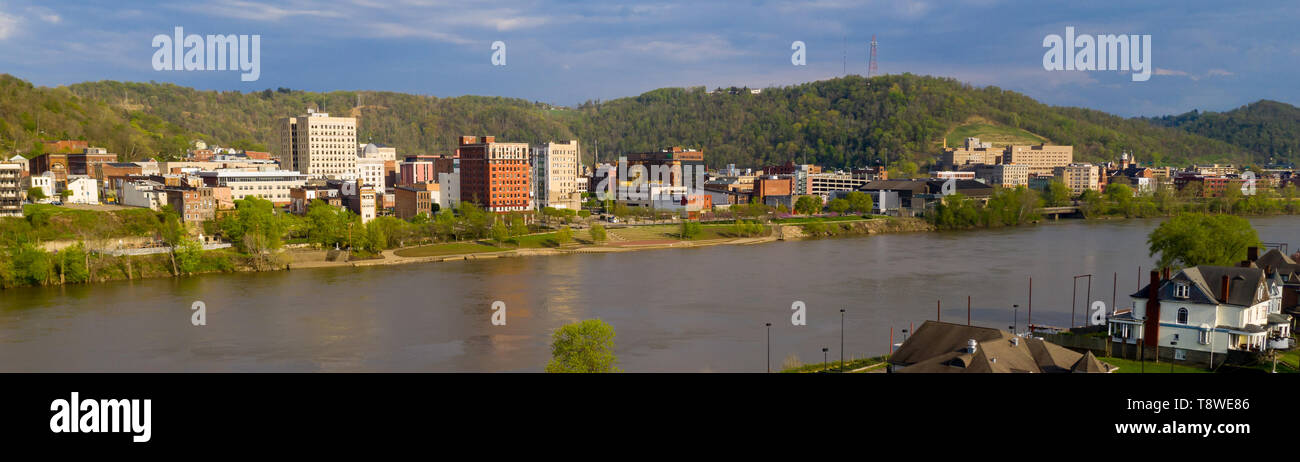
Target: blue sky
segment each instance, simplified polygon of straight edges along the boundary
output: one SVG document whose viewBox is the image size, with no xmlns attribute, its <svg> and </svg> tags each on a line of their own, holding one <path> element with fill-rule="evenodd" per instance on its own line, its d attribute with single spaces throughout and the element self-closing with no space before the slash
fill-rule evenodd
<svg viewBox="0 0 1300 462">
<path fill-rule="evenodd" d="M 1300 104 L 1300 40 L 1294 32 L 1300 12 L 1293 2 L 1182 1 L 1178 2 L 1098 1 L 1067 2 L 975 0 L 935 1 L 850 1 L 846 0 L 599 2 L 553 0 L 540 1 L 340 0 L 330 2 L 239 0 L 196 2 L 97 1 L 65 2 L 0 0 L 0 70 L 46 87 L 92 80 L 163 81 L 204 89 L 252 91 L 280 87 L 321 91 L 345 89 L 384 90 L 444 96 L 471 94 L 509 96 L 561 104 L 630 96 L 664 86 L 786 85 L 840 76 L 846 41 L 849 73 L 867 73 L 867 41 L 877 35 L 880 72 L 949 76 L 976 85 L 993 85 L 1025 93 L 1049 104 L 1089 107 L 1127 116 L 1178 113 L 1193 109 L 1226 110 L 1264 98 Z M 237 72 L 178 72 L 153 70 L 151 39 L 178 26 L 193 34 L 256 34 L 261 36 L 261 76 L 256 82 L 241 82 Z M 1068 25 L 1082 34 L 1151 34 L 1154 74 L 1148 82 L 1134 82 L 1123 72 L 1044 71 L 1042 39 L 1048 34 L 1063 35 Z M 791 66 L 791 41 L 807 43 L 807 66 Z M 493 41 L 506 43 L 506 66 L 492 66 Z"/>
</svg>

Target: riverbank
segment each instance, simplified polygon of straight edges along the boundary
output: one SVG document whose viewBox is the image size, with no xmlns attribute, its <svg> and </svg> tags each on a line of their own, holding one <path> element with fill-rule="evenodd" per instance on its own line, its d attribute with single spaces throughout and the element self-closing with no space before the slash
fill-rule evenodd
<svg viewBox="0 0 1300 462">
<path fill-rule="evenodd" d="M 391 265 L 503 258 L 627 252 L 675 248 L 693 248 L 726 245 L 749 245 L 830 237 L 861 236 L 889 233 L 934 231 L 933 227 L 921 219 L 887 217 L 835 222 L 799 222 L 787 224 L 777 223 L 769 225 L 766 235 L 746 237 L 728 237 L 726 233 L 730 225 L 712 224 L 702 226 L 704 239 L 681 239 L 674 236 L 679 225 L 653 225 L 608 229 L 608 241 L 596 243 L 576 235 L 577 242 L 553 247 L 507 248 L 484 241 L 447 243 L 408 247 L 383 251 L 380 258 L 349 261 L 342 259 L 331 261 L 320 258 L 320 251 L 296 253 L 293 258 L 292 268 L 318 268 L 322 267 Z"/>
</svg>

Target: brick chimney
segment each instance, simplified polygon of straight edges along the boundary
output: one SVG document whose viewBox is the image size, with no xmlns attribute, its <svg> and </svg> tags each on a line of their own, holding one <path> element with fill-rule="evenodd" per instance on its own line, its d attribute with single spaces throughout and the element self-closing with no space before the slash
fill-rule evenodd
<svg viewBox="0 0 1300 462">
<path fill-rule="evenodd" d="M 1146 346 L 1157 346 L 1160 315 L 1159 286 L 1161 285 L 1160 273 L 1154 270 L 1150 272 L 1150 283 L 1148 287 L 1144 327 L 1144 338 Z"/>
<path fill-rule="evenodd" d="M 1227 303 L 1230 293 L 1230 279 L 1228 275 L 1223 275 L 1221 278 L 1221 294 L 1223 303 Z"/>
</svg>

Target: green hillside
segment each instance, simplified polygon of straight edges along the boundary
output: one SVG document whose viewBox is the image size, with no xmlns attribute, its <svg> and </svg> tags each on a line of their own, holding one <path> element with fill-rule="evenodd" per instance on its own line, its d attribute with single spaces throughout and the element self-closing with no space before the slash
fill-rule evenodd
<svg viewBox="0 0 1300 462">
<path fill-rule="evenodd" d="M 1221 113 L 1192 111 L 1187 113 L 1148 119 L 1155 125 L 1178 128 L 1191 133 L 1237 145 L 1261 156 L 1257 161 L 1265 161 L 1270 156 L 1279 160 L 1300 161 L 1300 108 L 1276 101 L 1262 100 L 1233 110 Z"/>
<path fill-rule="evenodd" d="M 535 143 L 576 137 L 583 141 L 585 159 L 590 160 L 595 139 L 602 157 L 675 145 L 704 148 L 709 165 L 758 166 L 795 159 L 835 167 L 856 166 L 907 159 L 923 165 L 936 157 L 946 135 L 987 132 L 989 136 L 1027 136 L 1075 146 L 1078 160 L 1111 160 L 1127 149 L 1143 158 L 1171 163 L 1249 161 L 1253 150 L 1139 119 L 1127 119 L 1088 109 L 1047 106 L 1019 93 L 992 87 L 973 87 L 951 79 L 902 74 L 867 78 L 855 76 L 764 90 L 757 95 L 744 91 L 709 92 L 702 88 L 662 88 L 636 96 L 564 108 L 512 98 L 465 96 L 448 98 L 375 91 L 308 92 L 281 88 L 249 93 L 201 91 L 164 83 L 90 82 L 55 88 L 36 87 L 9 75 L 0 75 L 0 151 L 36 154 L 39 139 L 87 139 L 129 159 L 177 156 L 191 139 L 250 149 L 277 151 L 276 119 L 312 109 L 359 116 L 359 140 L 396 146 L 400 153 L 449 153 L 461 134 L 490 134 L 504 140 Z"/>
</svg>

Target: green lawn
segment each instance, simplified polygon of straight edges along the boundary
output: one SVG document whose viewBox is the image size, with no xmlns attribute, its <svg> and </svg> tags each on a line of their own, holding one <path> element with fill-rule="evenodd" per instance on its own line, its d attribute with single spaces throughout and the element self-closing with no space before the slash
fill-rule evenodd
<svg viewBox="0 0 1300 462">
<path fill-rule="evenodd" d="M 681 224 L 672 225 L 660 225 L 638 226 L 614 229 L 607 229 L 607 235 L 616 235 L 627 241 L 672 240 L 681 240 L 679 236 Z M 701 234 L 690 240 L 697 241 L 715 239 L 724 239 L 732 237 L 725 234 L 730 230 L 730 224 L 701 224 Z"/>
<path fill-rule="evenodd" d="M 1010 144 L 1041 144 L 1048 141 L 1044 138 L 1019 128 L 988 123 L 982 120 L 957 127 L 946 135 L 948 148 L 964 146 L 965 138 L 970 137 L 977 137 L 983 142 L 991 142 L 996 148 Z"/>
<path fill-rule="evenodd" d="M 840 366 L 838 358 L 828 363 L 807 364 L 796 368 L 782 370 L 781 373 L 807 373 L 820 372 L 827 370 L 834 373 Z M 856 369 L 884 362 L 885 356 L 867 358 L 847 359 L 843 367 L 846 372 Z"/>
<path fill-rule="evenodd" d="M 1163 361 L 1158 363 L 1149 360 L 1145 362 L 1145 367 L 1141 361 L 1109 357 L 1098 357 L 1100 361 L 1110 364 L 1119 368 L 1116 373 L 1153 373 L 1171 373 L 1171 366 L 1169 362 Z M 1209 373 L 1210 371 L 1204 368 L 1192 366 L 1180 365 L 1175 364 L 1172 369 L 1172 373 Z"/>
<path fill-rule="evenodd" d="M 423 257 L 474 253 L 503 251 L 507 249 L 479 243 L 475 242 L 456 242 L 452 243 L 437 244 L 399 250 L 394 253 L 401 257 Z"/>
</svg>

